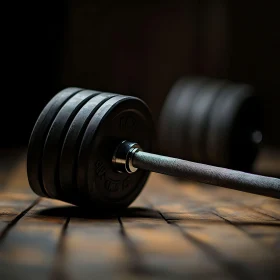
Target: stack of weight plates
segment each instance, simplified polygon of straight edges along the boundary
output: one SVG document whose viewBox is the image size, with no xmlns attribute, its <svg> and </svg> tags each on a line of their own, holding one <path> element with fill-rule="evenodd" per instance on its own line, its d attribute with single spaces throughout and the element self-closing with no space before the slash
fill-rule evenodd
<svg viewBox="0 0 280 280">
<path fill-rule="evenodd" d="M 34 192 L 38 195 L 62 200 L 86 207 L 119 208 L 127 207 L 138 195 L 146 182 L 149 172 L 140 170 L 131 175 L 115 172 L 111 163 L 114 150 L 119 143 L 123 140 L 138 142 L 146 151 L 151 151 L 154 128 L 149 110 L 144 102 L 137 98 L 109 93 L 105 93 L 77 88 L 67 88 L 56 95 L 43 110 L 36 123 L 32 132 L 28 148 L 27 163 L 27 168 L 29 183 Z"/>
</svg>

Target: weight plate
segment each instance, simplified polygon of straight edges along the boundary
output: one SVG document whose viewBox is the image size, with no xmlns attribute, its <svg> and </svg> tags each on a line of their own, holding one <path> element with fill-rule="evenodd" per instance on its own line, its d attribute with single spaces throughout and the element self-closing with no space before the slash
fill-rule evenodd
<svg viewBox="0 0 280 280">
<path fill-rule="evenodd" d="M 229 136 L 229 168 L 241 170 L 249 172 L 252 171 L 253 164 L 256 157 L 259 151 L 260 146 L 262 139 L 262 132 L 263 128 L 262 123 L 262 109 L 261 104 L 256 96 L 250 93 L 250 88 L 248 88 L 247 94 L 244 93 L 244 98 L 242 102 L 240 102 L 240 106 L 236 109 L 235 116 L 233 120 L 233 124 Z"/>
<path fill-rule="evenodd" d="M 151 114 L 146 104 L 138 98 L 127 96 L 115 96 L 107 101 L 99 108 L 90 121 L 84 134 L 79 152 L 77 170 L 77 182 L 81 195 L 81 200 L 80 205 L 94 207 L 100 207 L 108 209 L 116 209 L 126 207 L 134 200 L 141 191 L 148 177 L 149 172 L 144 170 L 138 170 L 132 174 L 121 173 L 114 171 L 112 163 L 112 156 L 117 146 L 121 141 L 126 140 L 133 142 L 137 142 L 145 151 L 150 152 L 152 148 L 154 129 Z"/>
<path fill-rule="evenodd" d="M 178 96 L 187 83 L 188 80 L 185 78 L 181 78 L 183 79 L 178 80 L 175 84 L 171 89 L 166 98 L 162 107 L 161 112 L 159 124 L 159 145 L 162 152 L 166 155 L 172 156 L 175 154 L 172 150 L 173 145 L 170 138 L 170 133 L 172 129 L 173 123 L 173 116 L 175 108 L 174 106 L 176 103 L 177 98 L 178 100 Z"/>
<path fill-rule="evenodd" d="M 191 160 L 191 150 L 188 132 L 189 126 L 189 116 L 191 113 L 193 103 L 197 93 L 203 85 L 209 79 L 201 77 L 202 78 L 185 78 L 181 79 L 175 84 L 171 90 L 165 103 L 163 109 L 163 117 L 161 120 L 161 124 L 160 131 L 163 131 L 159 141 L 164 141 L 164 144 L 160 145 L 166 150 L 168 155 L 176 157 Z"/>
<path fill-rule="evenodd" d="M 192 157 L 193 161 L 204 163 L 208 163 L 207 155 L 206 150 L 206 143 L 207 139 L 206 131 L 208 126 L 208 122 L 209 114 L 214 103 L 216 98 L 227 83 L 226 81 L 212 80 L 205 84 L 197 94 L 197 96 L 193 105 L 189 119 L 190 126 L 189 127 L 189 137 L 191 145 Z"/>
<path fill-rule="evenodd" d="M 60 158 L 59 171 L 59 182 L 55 183 L 63 190 L 63 198 L 68 199 L 71 203 L 75 202 L 76 204 L 79 199 L 78 194 L 76 180 L 76 168 L 78 153 L 83 135 L 86 128 L 90 120 L 95 113 L 103 103 L 117 94 L 110 93 L 101 93 L 93 97 L 82 107 L 73 120 L 66 135 L 63 145 L 61 154 Z"/>
<path fill-rule="evenodd" d="M 68 88 L 63 90 L 53 97 L 45 107 L 39 116 L 36 122 L 30 137 L 28 148 L 27 159 L 27 170 L 28 178 L 30 186 L 35 193 L 40 196 L 44 196 L 49 197 L 42 186 L 41 169 L 41 163 L 43 152 L 44 142 L 50 127 L 59 110 L 65 103 L 70 98 L 77 93 L 83 89 L 77 88 Z"/>
<path fill-rule="evenodd" d="M 169 113 L 171 126 L 169 132 L 168 137 L 170 138 L 170 142 L 169 149 L 171 149 L 172 156 L 180 158 L 186 158 L 187 153 L 185 153 L 185 149 L 184 145 L 188 139 L 183 139 L 184 127 L 188 125 L 187 122 L 188 122 L 187 115 L 191 108 L 191 104 L 196 92 L 196 88 L 197 84 L 201 81 L 198 79 L 185 79 L 185 82 L 179 87 L 175 86 L 176 98 L 173 104 L 172 109 Z"/>
<path fill-rule="evenodd" d="M 203 78 L 198 78 L 190 80 L 183 89 L 179 97 L 175 106 L 174 114 L 174 118 L 175 122 L 174 121 L 173 131 L 170 136 L 174 138 L 173 139 L 172 144 L 177 148 L 175 156 L 181 158 L 189 160 L 193 160 L 192 155 L 192 145 L 191 140 L 189 136 L 189 129 L 191 124 L 189 118 L 191 116 L 193 107 L 197 99 L 197 95 L 201 89 L 208 81 L 208 78 Z"/>
<path fill-rule="evenodd" d="M 226 167 L 228 164 L 228 136 L 231 125 L 232 127 L 232 118 L 233 118 L 231 110 L 233 110 L 236 103 L 239 99 L 235 100 L 236 96 L 233 92 L 237 89 L 233 84 L 229 84 L 223 91 L 220 96 L 216 99 L 212 107 L 209 117 L 207 135 L 207 156 L 211 163 L 218 166 Z M 242 91 L 240 95 L 242 97 Z"/>
<path fill-rule="evenodd" d="M 98 94 L 98 92 L 85 90 L 80 92 L 75 95 L 65 103 L 58 113 L 53 122 L 50 128 L 47 136 L 45 142 L 42 160 L 42 172 L 43 186 L 46 192 L 50 197 L 54 198 L 58 198 L 58 189 L 56 184 L 58 176 L 58 162 L 61 150 L 65 135 L 73 119 L 82 106 L 93 96 Z"/>
<path fill-rule="evenodd" d="M 233 167 L 232 156 L 237 157 L 236 163 L 239 161 L 241 167 L 243 165 L 242 161 L 247 164 L 248 160 L 251 161 L 250 151 L 241 149 L 240 144 L 249 142 L 255 146 L 252 140 L 252 136 L 254 128 L 259 126 L 254 119 L 259 119 L 258 115 L 260 111 L 251 93 L 252 92 L 252 88 L 246 85 L 236 85 L 230 84 L 224 89 L 222 94 L 217 98 L 212 108 L 209 121 L 207 143 L 207 154 L 212 163 L 216 165 L 231 168 L 239 169 L 238 166 Z M 245 119 L 240 119 L 244 107 L 248 110 L 252 111 L 253 116 L 251 117 L 249 121 Z M 244 145 L 249 148 L 248 144 Z"/>
</svg>

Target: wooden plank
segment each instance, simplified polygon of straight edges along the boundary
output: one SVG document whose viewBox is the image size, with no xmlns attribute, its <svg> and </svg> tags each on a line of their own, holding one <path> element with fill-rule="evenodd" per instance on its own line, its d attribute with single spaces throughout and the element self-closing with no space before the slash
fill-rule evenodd
<svg viewBox="0 0 280 280">
<path fill-rule="evenodd" d="M 61 279 L 81 279 L 96 278 L 137 279 L 141 277 L 156 279 L 170 278 L 177 279 L 188 276 L 192 278 L 204 278 L 234 279 L 238 278 L 255 279 L 267 278 L 273 279 L 279 275 L 280 239 L 280 227 L 279 222 L 280 204 L 278 200 L 216 187 L 175 180 L 166 176 L 152 174 L 143 192 L 128 209 L 118 214 L 106 215 L 99 213 L 84 212 L 77 207 L 55 200 L 43 198 L 37 201 L 37 196 L 30 191 L 26 178 L 24 161 L 20 161 L 9 173 L 5 190 L 0 193 L 0 256 L 0 279 L 18 279 L 23 275 L 31 279 Z"/>
<path fill-rule="evenodd" d="M 179 231 L 167 222 L 157 208 L 151 208 L 151 204 L 146 197 L 147 192 L 134 202 L 131 208 L 121 215 L 120 219 L 125 238 L 130 245 L 129 246 L 134 248 L 138 255 L 137 264 L 139 268 L 148 273 L 154 277 L 181 278 L 181 277 L 202 278 L 216 279 L 218 277 L 226 279 L 232 279 L 231 275 L 225 270 L 214 260 L 210 258 L 199 248 L 191 242 L 183 237 Z"/>
<path fill-rule="evenodd" d="M 116 218 L 101 219 L 95 218 L 88 220 L 84 220 L 75 218 L 70 220 L 64 239 L 64 245 L 60 257 L 60 266 L 57 275 L 66 275 L 66 277 L 74 279 L 108 279 L 112 278 L 121 279 L 129 273 L 129 260 L 124 247 L 120 234 L 120 224 Z"/>
<path fill-rule="evenodd" d="M 267 200 L 269 199 L 265 200 L 261 203 L 253 206 L 254 209 L 260 212 L 270 216 L 278 220 L 280 220 L 280 200 L 275 199 Z"/>
<path fill-rule="evenodd" d="M 2 221 L 0 221 L 0 232 L 2 232 L 2 231 L 6 226 L 8 224 Z"/>
<path fill-rule="evenodd" d="M 231 206 L 215 207 L 214 212 L 218 215 L 222 217 L 226 220 L 230 221 L 235 224 L 249 223 L 254 224 L 279 224 L 280 226 L 280 222 L 278 221 L 274 218 L 256 211 L 245 206 L 239 205 L 229 205 Z"/>
<path fill-rule="evenodd" d="M 161 278 L 178 278 L 187 277 L 203 279 L 215 279 L 219 278 L 224 279 L 232 279 L 231 275 L 225 270 L 213 259 L 208 257 L 203 251 L 190 241 L 184 238 L 177 229 L 169 225 L 162 219 L 158 219 L 151 224 L 149 220 L 139 219 L 136 217 L 130 218 L 121 218 L 123 224 L 125 235 L 134 248 L 137 252 L 139 256 L 137 263 L 141 270 L 154 277 Z"/>
<path fill-rule="evenodd" d="M 272 247 L 264 246 L 268 242 L 260 242 L 254 238 L 252 232 L 256 225 L 269 226 L 274 225 L 279 227 L 279 222 L 274 218 L 258 212 L 243 205 L 244 201 L 244 195 L 241 201 L 237 199 L 241 194 L 238 192 L 229 198 L 223 199 L 227 192 L 231 193 L 231 191 L 220 189 L 215 192 L 210 188 L 197 185 L 193 186 L 192 185 L 182 184 L 175 201 L 170 203 L 166 197 L 175 197 L 174 189 L 167 189 L 159 193 L 157 197 L 149 196 L 150 205 L 162 213 L 167 222 L 178 227 L 184 236 L 202 249 L 209 257 L 215 259 L 234 277 L 238 278 L 243 277 L 247 278 L 260 279 L 264 277 L 274 277 L 279 270 L 277 265 L 279 262 L 278 256 L 279 252 L 276 247 L 272 252 Z M 249 195 L 257 204 L 264 199 L 257 196 Z M 246 224 L 251 225 L 251 235 L 247 229 L 238 227 Z M 275 232 L 274 237 L 274 242 L 277 242 L 279 236 Z M 181 195 L 186 191 L 188 195 Z"/>
<path fill-rule="evenodd" d="M 276 279 L 276 276 L 279 272 L 278 261 L 272 253 L 239 229 L 230 224 L 222 222 L 219 224 L 206 223 L 191 221 L 185 221 L 179 220 L 173 222 L 182 232 L 186 238 L 199 246 L 208 254 L 209 258 L 215 258 L 234 278 L 259 279 Z"/>
<path fill-rule="evenodd" d="M 20 193 L 6 192 L 0 192 L 0 220 L 2 221 L 9 222 L 14 218 L 20 213 L 30 206 L 35 200 L 37 196 L 33 194 Z"/>
<path fill-rule="evenodd" d="M 8 149 L 1 149 L 0 152 L 0 190 L 4 188 L 7 182 L 6 182 L 9 175 L 14 166 L 19 160 L 19 159 L 22 155 L 22 149 L 17 149 L 12 148 Z"/>
<path fill-rule="evenodd" d="M 42 209 L 38 199 L 34 201 L 30 205 L 30 195 L 17 195 L 13 193 L 2 193 L 1 196 L 5 198 L 5 202 L 9 205 L 0 217 L 1 221 L 7 225 L 2 228 L 0 239 L 0 279 L 20 279 L 23 275 L 29 279 L 49 279 L 53 269 L 53 263 L 56 255 L 57 245 L 61 231 L 64 219 L 54 221 L 51 219 L 42 220 L 37 213 L 37 219 L 32 218 L 31 209 L 35 214 L 38 209 Z M 19 211 L 24 208 L 24 211 Z"/>
<path fill-rule="evenodd" d="M 276 259 L 280 264 L 280 229 L 279 225 L 241 225 L 240 227 L 246 232 L 254 239 L 258 242 L 263 244 L 272 252 L 275 257 L 275 261 Z"/>
</svg>

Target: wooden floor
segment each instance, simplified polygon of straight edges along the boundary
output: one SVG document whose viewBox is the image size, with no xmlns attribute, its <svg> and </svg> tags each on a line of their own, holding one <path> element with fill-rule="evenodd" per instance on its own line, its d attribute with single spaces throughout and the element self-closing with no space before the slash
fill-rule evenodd
<svg viewBox="0 0 280 280">
<path fill-rule="evenodd" d="M 25 172 L 25 156 L 19 151 L 7 151 L 1 155 L 2 160 L 0 167 L 0 279 L 136 279 L 140 278 L 153 279 L 212 279 L 280 279 L 280 201 L 277 200 L 216 187 L 179 181 L 164 176 L 153 174 L 141 195 L 130 208 L 120 215 L 103 216 L 97 213 L 83 213 L 76 207 L 58 201 L 39 198 L 30 191 Z"/>
</svg>

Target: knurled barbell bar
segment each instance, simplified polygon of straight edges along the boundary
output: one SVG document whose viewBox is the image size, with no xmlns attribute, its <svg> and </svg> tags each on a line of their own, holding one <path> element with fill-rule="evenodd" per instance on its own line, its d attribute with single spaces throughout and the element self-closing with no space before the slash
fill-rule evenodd
<svg viewBox="0 0 280 280">
<path fill-rule="evenodd" d="M 58 199 L 81 206 L 107 209 L 120 209 L 128 206 L 140 193 L 151 171 L 179 177 L 186 177 L 191 180 L 273 197 L 280 198 L 280 180 L 275 178 L 256 175 L 158 155 L 150 153 L 153 145 L 154 133 L 153 121 L 148 106 L 141 100 L 134 97 L 74 88 L 68 88 L 57 94 L 45 107 L 39 117 L 32 132 L 29 144 L 27 158 L 27 172 L 30 185 L 34 192 L 40 196 Z"/>
<path fill-rule="evenodd" d="M 171 89 L 162 108 L 159 124 L 159 145 L 162 152 L 167 155 L 177 157 L 188 160 L 229 168 L 246 171 L 251 170 L 253 164 L 259 150 L 259 145 L 262 138 L 262 110 L 261 105 L 251 86 L 244 84 L 236 84 L 229 81 L 212 79 L 208 78 L 191 77 L 178 80 Z"/>
</svg>

